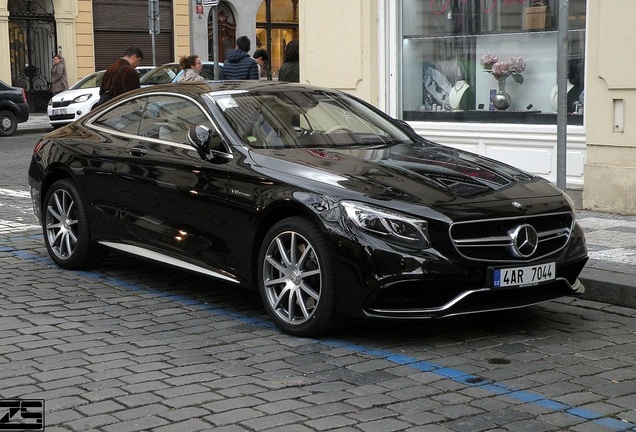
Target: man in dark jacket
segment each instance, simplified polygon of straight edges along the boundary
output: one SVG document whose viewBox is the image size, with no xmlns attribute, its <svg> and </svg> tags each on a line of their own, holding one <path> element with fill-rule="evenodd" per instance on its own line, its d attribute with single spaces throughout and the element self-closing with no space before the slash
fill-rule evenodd
<svg viewBox="0 0 636 432">
<path fill-rule="evenodd" d="M 135 68 L 140 64 L 143 59 L 143 53 L 140 48 L 133 46 L 126 49 L 122 57 L 112 64 L 105 72 L 101 85 L 100 94 L 112 88 L 112 98 L 134 89 L 140 88 L 140 83 L 139 74 Z"/>
<path fill-rule="evenodd" d="M 225 80 L 259 80 L 259 71 L 257 62 L 248 53 L 251 46 L 251 42 L 247 36 L 240 36 L 236 42 L 236 48 L 230 50 L 227 57 L 224 62 L 223 69 L 223 75 Z"/>
</svg>

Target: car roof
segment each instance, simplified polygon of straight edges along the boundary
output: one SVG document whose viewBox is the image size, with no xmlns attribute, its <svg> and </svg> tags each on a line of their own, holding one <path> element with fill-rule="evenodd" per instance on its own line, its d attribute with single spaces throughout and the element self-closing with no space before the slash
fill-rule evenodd
<svg viewBox="0 0 636 432">
<path fill-rule="evenodd" d="M 123 96 L 130 96 L 163 92 L 167 92 L 191 95 L 211 94 L 214 96 L 215 93 L 222 94 L 225 92 L 239 92 L 280 93 L 295 91 L 317 91 L 338 92 L 335 90 L 308 84 L 285 82 L 262 80 L 209 80 L 207 81 L 196 81 L 162 84 L 148 86 L 128 92 Z"/>
</svg>

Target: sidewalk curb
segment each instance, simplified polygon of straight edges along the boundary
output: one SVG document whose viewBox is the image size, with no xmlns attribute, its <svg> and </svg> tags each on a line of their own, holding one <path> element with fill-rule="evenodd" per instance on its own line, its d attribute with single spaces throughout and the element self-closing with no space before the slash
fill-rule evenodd
<svg viewBox="0 0 636 432">
<path fill-rule="evenodd" d="M 579 278 L 585 287 L 585 293 L 581 296 L 583 299 L 595 301 L 631 308 L 636 308 L 636 289 L 634 286 L 634 276 L 616 272 L 586 267 L 583 270 Z"/>
<path fill-rule="evenodd" d="M 27 121 L 19 124 L 17 130 L 22 133 L 41 133 L 45 134 L 51 132 L 55 129 L 49 122 L 48 115 L 41 113 L 32 113 Z"/>
<path fill-rule="evenodd" d="M 35 126 L 37 127 L 30 127 L 28 130 L 29 133 L 45 133 L 52 132 L 54 129 L 52 127 L 48 127 L 44 126 L 39 127 Z M 20 130 L 22 129 L 17 129 Z"/>
</svg>

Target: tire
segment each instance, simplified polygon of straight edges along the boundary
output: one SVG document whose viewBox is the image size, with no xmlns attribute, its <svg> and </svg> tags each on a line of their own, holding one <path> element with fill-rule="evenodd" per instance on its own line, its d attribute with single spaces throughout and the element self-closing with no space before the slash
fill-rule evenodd
<svg viewBox="0 0 636 432">
<path fill-rule="evenodd" d="M 278 328 L 287 333 L 298 336 L 307 337 L 315 336 L 333 330 L 341 321 L 336 309 L 335 258 L 330 245 L 324 236 L 312 222 L 302 217 L 291 217 L 281 221 L 272 227 L 265 237 L 259 253 L 257 275 L 259 292 L 265 309 Z"/>
<path fill-rule="evenodd" d="M 84 269 L 100 262 L 107 257 L 108 249 L 90 240 L 90 231 L 86 207 L 77 188 L 73 182 L 67 179 L 63 179 L 55 182 L 47 192 L 44 203 L 42 223 L 45 243 L 50 256 L 60 267 L 71 269 Z"/>
<path fill-rule="evenodd" d="M 10 136 L 14 134 L 17 129 L 18 122 L 16 116 L 13 112 L 6 110 L 2 110 L 0 113 L 0 136 Z"/>
</svg>

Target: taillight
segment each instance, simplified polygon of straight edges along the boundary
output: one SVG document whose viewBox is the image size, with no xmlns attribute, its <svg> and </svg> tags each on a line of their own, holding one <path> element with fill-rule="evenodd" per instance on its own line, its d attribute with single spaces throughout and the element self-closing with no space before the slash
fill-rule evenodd
<svg viewBox="0 0 636 432">
<path fill-rule="evenodd" d="M 43 145 L 43 140 L 40 139 L 34 148 L 33 153 L 34 155 L 37 154 L 42 147 Z"/>
<path fill-rule="evenodd" d="M 23 87 L 22 89 L 22 93 L 24 102 L 27 103 L 27 99 L 25 90 L 24 89 Z"/>
</svg>

